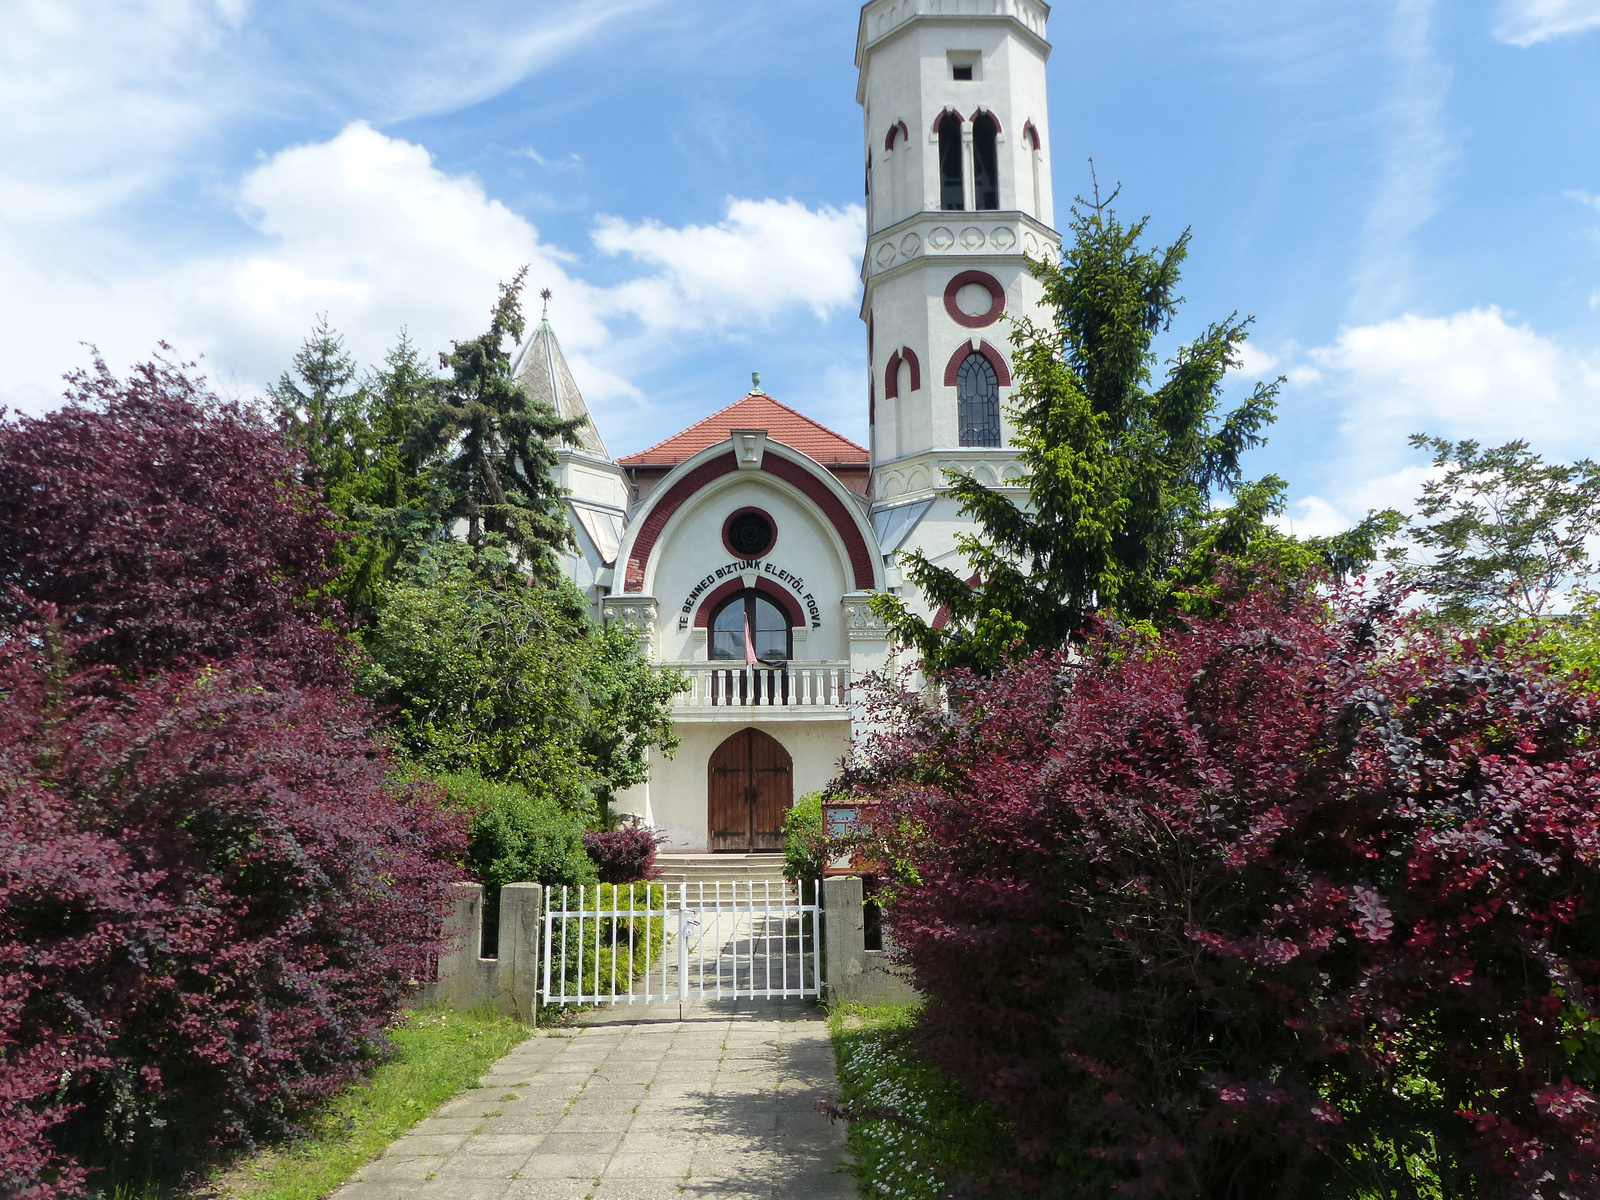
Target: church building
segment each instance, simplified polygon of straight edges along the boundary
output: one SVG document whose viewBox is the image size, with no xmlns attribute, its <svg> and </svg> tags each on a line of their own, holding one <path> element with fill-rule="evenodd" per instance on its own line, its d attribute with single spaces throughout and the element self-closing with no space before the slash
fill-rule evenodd
<svg viewBox="0 0 1600 1200">
<path fill-rule="evenodd" d="M 912 548 L 949 566 L 966 523 L 945 489 L 953 472 L 1002 488 L 1020 477 L 1006 411 L 1012 380 L 1006 314 L 1033 315 L 1043 296 L 1026 260 L 1056 255 L 1046 103 L 1047 5 L 1039 0 L 873 0 L 861 9 L 856 55 L 864 120 L 868 231 L 862 264 L 869 442 L 865 448 L 787 406 L 760 386 L 656 446 L 614 460 L 591 420 L 558 455 L 579 548 L 565 567 L 602 619 L 632 628 L 649 658 L 683 671 L 691 687 L 674 701 L 680 748 L 672 760 L 655 754 L 650 781 L 619 796 L 618 806 L 665 834 L 668 851 L 779 850 L 783 814 L 795 798 L 830 781 L 865 718 L 856 682 L 887 665 L 891 646 L 868 604 L 872 592 L 906 590 L 897 562 Z M 546 315 L 518 357 L 517 378 L 568 417 L 589 416 Z"/>
</svg>

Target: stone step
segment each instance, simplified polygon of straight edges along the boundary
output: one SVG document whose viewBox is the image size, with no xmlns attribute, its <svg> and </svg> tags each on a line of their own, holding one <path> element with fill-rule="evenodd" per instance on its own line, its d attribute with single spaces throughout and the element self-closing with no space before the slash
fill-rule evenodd
<svg viewBox="0 0 1600 1200">
<path fill-rule="evenodd" d="M 656 860 L 659 872 L 658 881 L 665 883 L 710 881 L 719 880 L 759 881 L 770 880 L 775 882 L 782 879 L 783 855 L 775 853 L 738 853 L 718 854 L 701 853 L 697 854 L 658 854 Z"/>
</svg>

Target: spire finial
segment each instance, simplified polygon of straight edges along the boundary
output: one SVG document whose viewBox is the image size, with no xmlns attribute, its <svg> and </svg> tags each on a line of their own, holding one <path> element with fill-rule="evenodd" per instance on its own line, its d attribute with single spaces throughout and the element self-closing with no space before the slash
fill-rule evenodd
<svg viewBox="0 0 1600 1200">
<path fill-rule="evenodd" d="M 541 316 L 541 325 L 548 325 L 548 306 L 553 293 L 550 288 L 542 288 L 539 294 L 543 304 L 543 310 Z"/>
<path fill-rule="evenodd" d="M 752 394 L 764 394 L 761 385 L 761 373 L 757 371 L 752 373 Z"/>
</svg>

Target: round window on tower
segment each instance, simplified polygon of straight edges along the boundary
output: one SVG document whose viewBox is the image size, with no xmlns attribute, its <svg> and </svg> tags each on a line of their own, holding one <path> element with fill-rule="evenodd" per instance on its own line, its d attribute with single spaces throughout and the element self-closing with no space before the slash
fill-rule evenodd
<svg viewBox="0 0 1600 1200">
<path fill-rule="evenodd" d="M 752 559 L 762 557 L 770 551 L 776 539 L 775 525 L 768 514 L 758 508 L 743 508 L 730 515 L 723 528 L 724 546 L 739 559 Z"/>
</svg>

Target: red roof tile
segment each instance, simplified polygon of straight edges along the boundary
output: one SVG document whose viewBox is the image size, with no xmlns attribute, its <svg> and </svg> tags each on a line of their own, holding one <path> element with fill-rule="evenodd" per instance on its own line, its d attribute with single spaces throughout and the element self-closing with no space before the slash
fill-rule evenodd
<svg viewBox="0 0 1600 1200">
<path fill-rule="evenodd" d="M 741 399 L 675 435 L 647 449 L 618 459 L 618 464 L 625 467 L 670 467 L 729 437 L 732 429 L 765 429 L 772 439 L 799 450 L 824 465 L 868 466 L 869 455 L 866 449 L 764 393 L 749 393 Z"/>
</svg>

